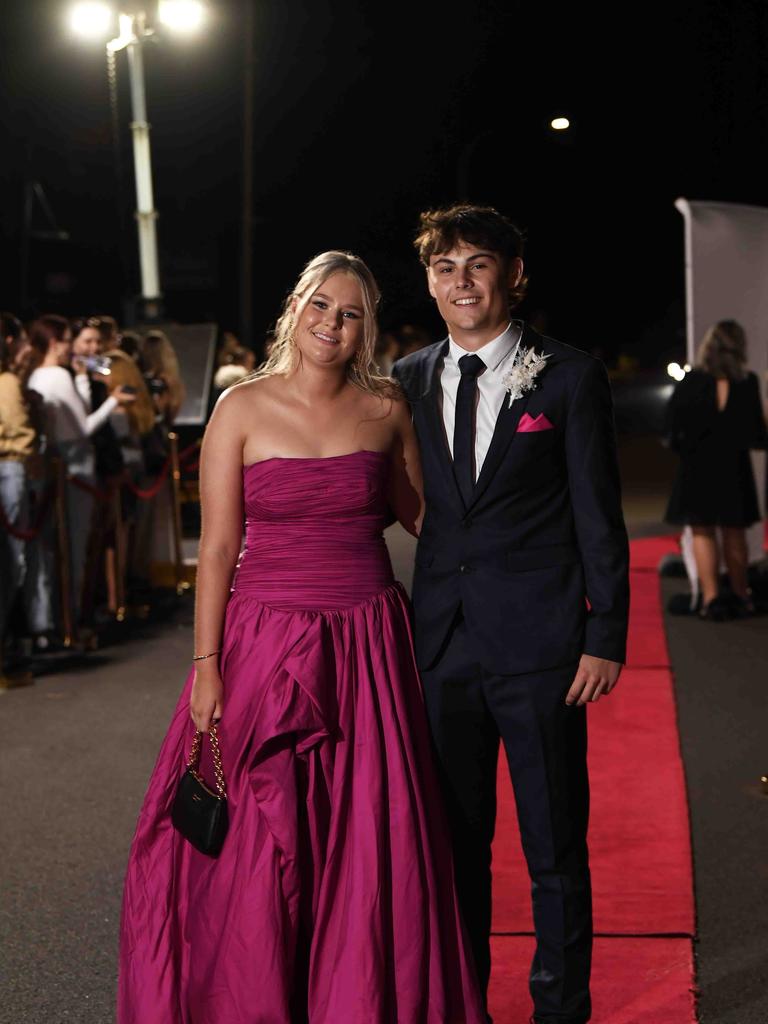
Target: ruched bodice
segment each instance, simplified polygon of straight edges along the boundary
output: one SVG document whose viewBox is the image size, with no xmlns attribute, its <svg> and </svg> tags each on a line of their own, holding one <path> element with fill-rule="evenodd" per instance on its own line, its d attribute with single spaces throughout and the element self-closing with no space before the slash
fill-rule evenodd
<svg viewBox="0 0 768 1024">
<path fill-rule="evenodd" d="M 235 593 L 253 597 L 270 606 L 291 609 L 346 608 L 370 599 L 393 583 L 392 568 L 382 533 L 388 514 L 386 491 L 388 456 L 382 452 L 360 451 L 351 454 L 325 458 L 270 459 L 244 466 L 244 499 L 246 519 L 246 541 L 233 584 Z"/>
</svg>

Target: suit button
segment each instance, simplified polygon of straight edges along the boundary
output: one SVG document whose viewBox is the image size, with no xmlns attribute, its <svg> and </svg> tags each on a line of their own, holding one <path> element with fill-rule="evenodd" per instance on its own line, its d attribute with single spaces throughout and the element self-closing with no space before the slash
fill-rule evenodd
<svg viewBox="0 0 768 1024">
<path fill-rule="evenodd" d="M 465 564 L 461 564 L 459 567 L 459 571 L 461 574 L 465 574 L 470 571 L 469 567 Z"/>
<path fill-rule="evenodd" d="M 464 529 L 468 529 L 472 527 L 473 523 L 472 519 L 468 517 L 468 518 L 462 520 L 461 525 Z"/>
</svg>

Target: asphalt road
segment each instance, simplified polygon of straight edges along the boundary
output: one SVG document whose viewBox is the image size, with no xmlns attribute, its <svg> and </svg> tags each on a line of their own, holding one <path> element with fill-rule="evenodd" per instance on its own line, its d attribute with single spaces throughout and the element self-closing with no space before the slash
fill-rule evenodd
<svg viewBox="0 0 768 1024">
<path fill-rule="evenodd" d="M 111 648 L 37 679 L 34 686 L 0 693 L 0 777 L 2 781 L 0 868 L 0 1021 L 4 1024 L 58 1024 L 62 1022 L 105 1024 L 113 1019 L 116 966 L 116 942 L 123 872 L 140 802 L 190 656 L 191 599 L 171 623 L 135 636 L 131 643 Z"/>
</svg>

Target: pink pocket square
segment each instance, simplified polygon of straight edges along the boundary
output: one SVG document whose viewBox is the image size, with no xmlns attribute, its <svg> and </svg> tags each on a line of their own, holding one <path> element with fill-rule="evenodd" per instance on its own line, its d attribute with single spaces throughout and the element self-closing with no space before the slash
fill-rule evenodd
<svg viewBox="0 0 768 1024">
<path fill-rule="evenodd" d="M 528 413 L 524 413 L 520 420 L 517 428 L 517 432 L 536 432 L 554 429 L 554 425 L 549 420 L 543 413 L 533 419 Z"/>
</svg>

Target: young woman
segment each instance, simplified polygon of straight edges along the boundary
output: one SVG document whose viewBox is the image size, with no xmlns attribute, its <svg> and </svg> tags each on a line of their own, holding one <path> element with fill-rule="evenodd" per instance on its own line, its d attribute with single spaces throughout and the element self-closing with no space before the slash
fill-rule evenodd
<svg viewBox="0 0 768 1024">
<path fill-rule="evenodd" d="M 51 518 L 47 495 L 49 468 L 45 452 L 47 426 L 43 398 L 26 386 L 39 358 L 32 348 L 27 332 L 13 314 L 2 313 L 2 333 L 6 347 L 4 385 L 14 396 L 9 404 L 6 397 L 0 396 L 0 402 L 7 416 L 17 403 L 20 395 L 23 406 L 22 416 L 31 430 L 32 444 L 24 453 L 25 491 L 18 506 L 20 519 L 24 526 L 40 524 L 35 538 L 20 543 L 16 550 L 23 558 L 23 600 L 28 630 L 34 636 L 37 649 L 45 649 L 49 644 L 49 636 L 54 628 L 52 595 L 55 584 L 51 575 L 53 566 Z M 18 477 L 22 474 L 18 468 L 10 472 Z M 17 572 L 22 562 L 17 561 Z"/>
<path fill-rule="evenodd" d="M 14 343 L 22 332 L 21 324 L 12 314 L 3 312 L 0 316 L 0 511 L 7 524 L 17 529 L 27 527 L 27 484 L 26 465 L 33 459 L 37 446 L 37 437 L 21 383 L 11 367 Z M 26 575 L 26 541 L 6 529 L 4 524 L 0 522 L 0 679 L 3 675 L 3 641 L 9 612 Z"/>
<path fill-rule="evenodd" d="M 394 513 L 411 532 L 417 531 L 422 507 L 420 468 L 409 413 L 390 381 L 374 374 L 377 287 L 365 263 L 350 254 L 329 251 L 310 261 L 287 302 L 268 361 L 254 377 L 228 390 L 219 402 L 206 432 L 201 461 L 203 524 L 198 567 L 194 662 L 152 777 L 129 858 L 122 919 L 118 1021 L 122 1024 L 480 1024 L 485 1018 L 460 924 L 451 863 L 403 591 L 394 580 L 382 532 Z M 216 860 L 197 852 L 171 825 L 170 808 L 196 728 L 205 734 L 214 721 L 218 729 L 230 817 L 229 833 Z M 246 545 L 235 572 L 245 516 Z"/>
<path fill-rule="evenodd" d="M 670 446 L 680 455 L 680 466 L 665 518 L 671 523 L 692 526 L 694 555 L 702 594 L 701 618 L 713 620 L 748 615 L 754 611 L 747 579 L 748 562 L 745 529 L 761 519 L 749 449 L 766 447 L 766 428 L 757 375 L 747 371 L 746 335 L 742 327 L 734 321 L 721 321 L 708 330 L 699 350 L 696 368 L 678 384 L 668 405 L 666 432 Z M 722 537 L 722 554 L 729 576 L 732 594 L 730 605 L 719 595 L 720 552 L 717 540 L 717 527 Z"/>
</svg>

